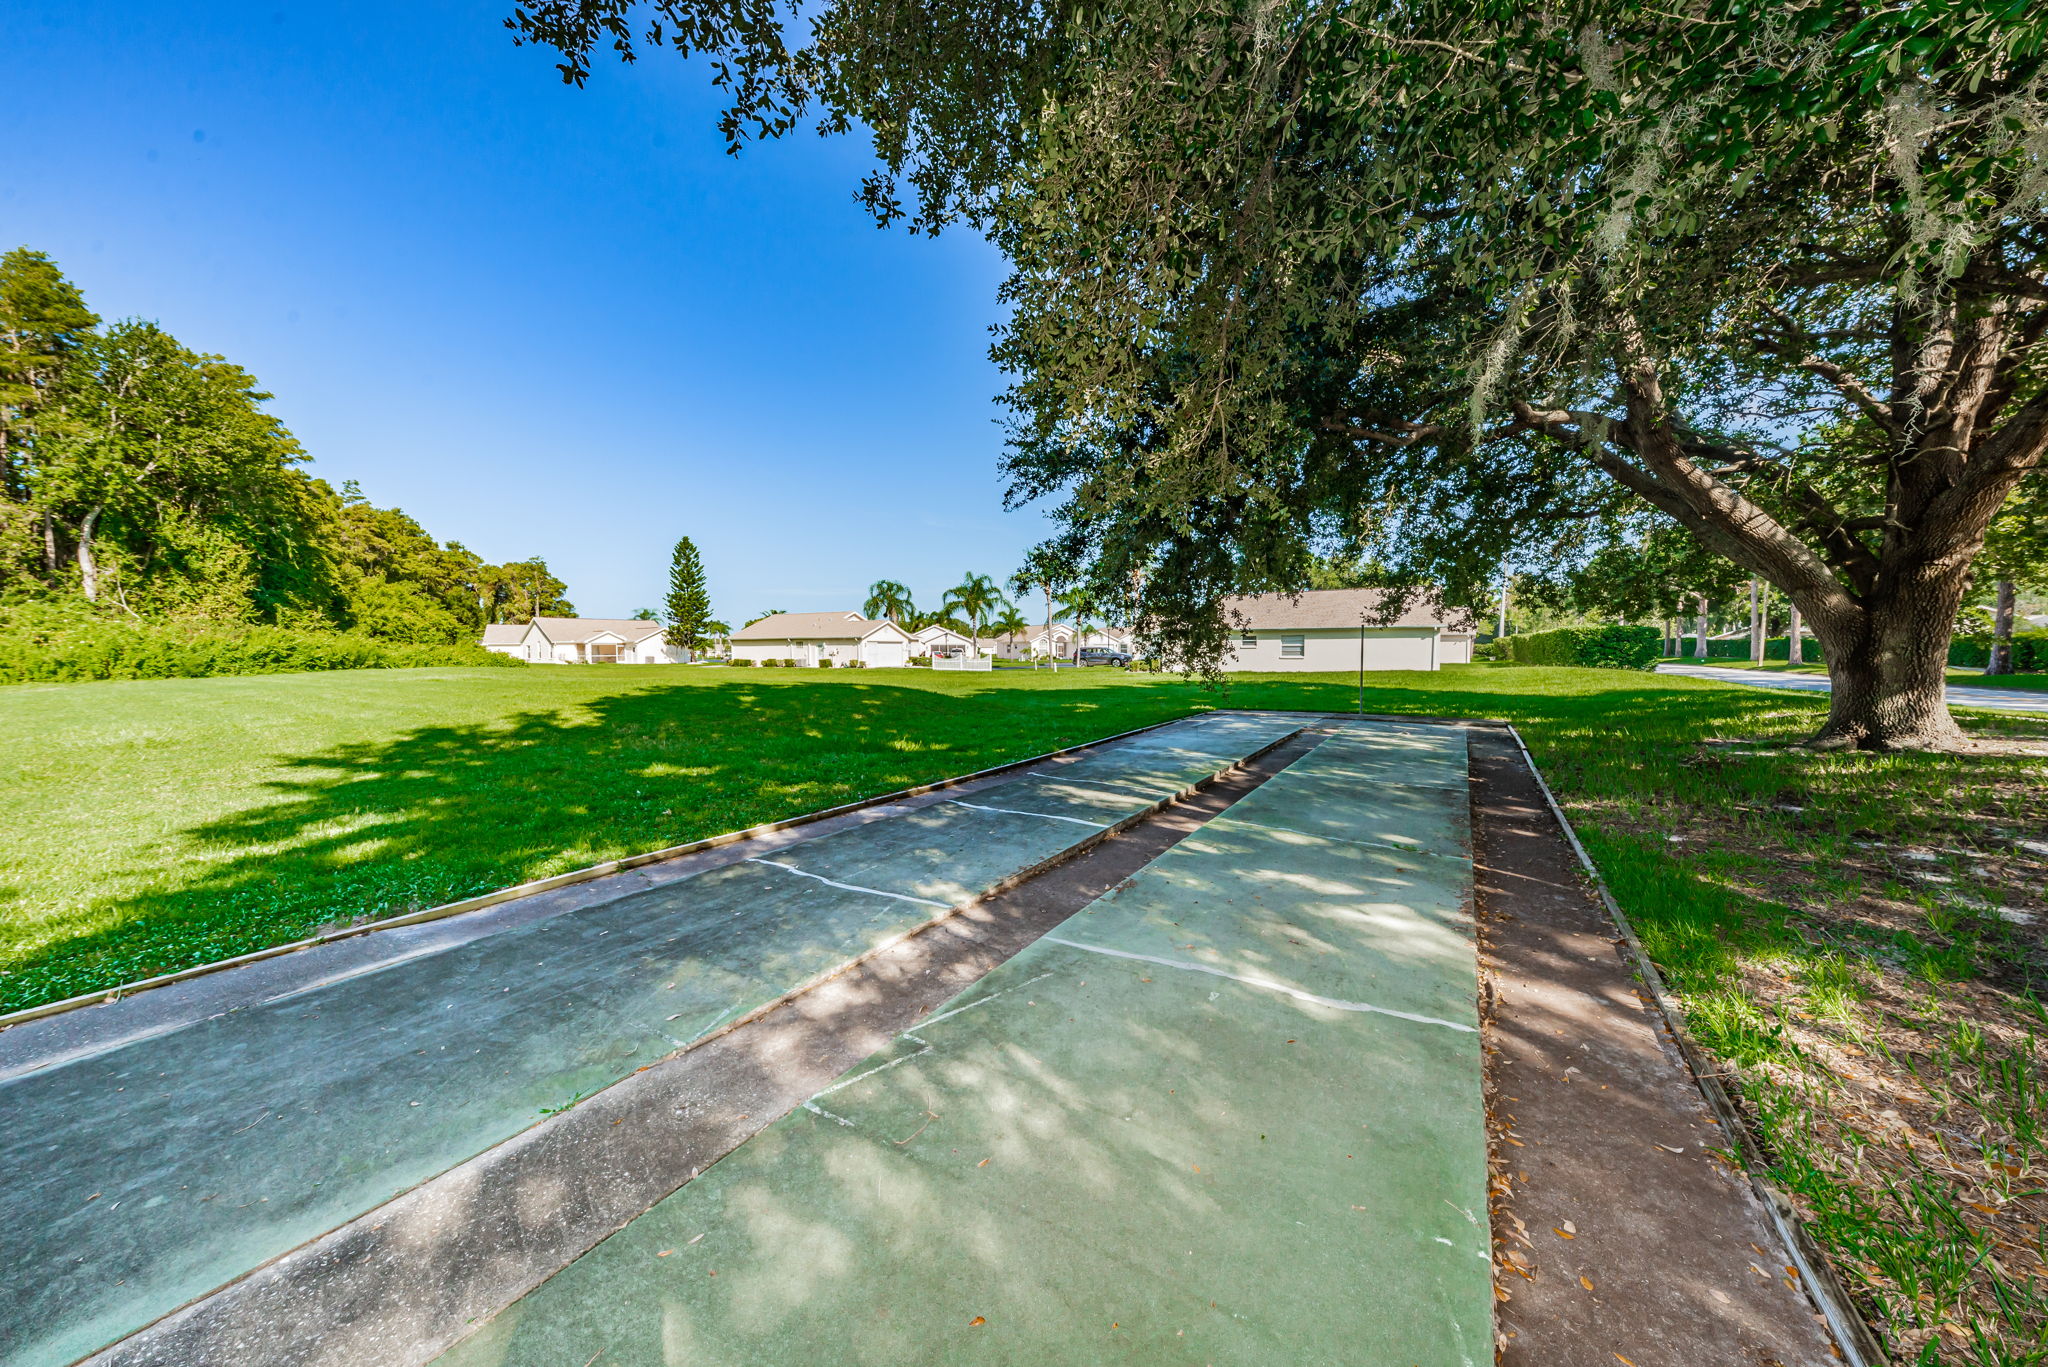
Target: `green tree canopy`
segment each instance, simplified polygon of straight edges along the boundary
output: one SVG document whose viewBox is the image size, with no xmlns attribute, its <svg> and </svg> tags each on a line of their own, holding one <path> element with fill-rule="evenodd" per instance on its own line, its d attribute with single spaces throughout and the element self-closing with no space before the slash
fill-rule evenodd
<svg viewBox="0 0 2048 1367">
<path fill-rule="evenodd" d="M 863 606 L 863 615 L 871 619 L 887 619 L 902 625 L 905 619 L 915 614 L 916 610 L 910 590 L 898 581 L 883 579 L 870 585 Z"/>
<path fill-rule="evenodd" d="M 1282 7 L 1152 0 L 1110 8 L 827 0 L 798 41 L 769 0 L 712 8 L 681 0 L 540 0 L 513 16 L 520 37 L 562 50 L 565 79 L 586 80 L 595 48 L 663 44 L 712 57 L 732 102 L 724 127 L 735 142 L 816 120 L 825 130 L 872 129 L 879 166 L 862 191 L 875 215 L 931 231 L 962 218 L 984 229 L 1013 263 L 996 357 L 1013 373 L 1012 498 L 1054 500 L 1065 529 L 1053 544 L 1107 596 L 1143 573 L 1139 611 L 1170 660 L 1209 663 L 1226 645 L 1218 598 L 1234 590 L 1300 587 L 1319 548 L 1361 547 L 1395 579 L 1472 601 L 1501 562 L 1550 563 L 1602 518 L 1655 510 L 1723 557 L 1789 591 L 1826 647 L 1836 687 L 1822 743 L 1885 747 L 1960 743 L 1940 697 L 1947 631 L 1988 525 L 2048 444 L 2048 406 L 2036 353 L 2048 307 L 2043 51 L 2048 11 L 2015 3 L 1702 0 L 1682 6 L 1614 0 L 1561 8 L 1463 0 Z M 1861 442 L 1815 439 L 1845 423 Z"/>
</svg>

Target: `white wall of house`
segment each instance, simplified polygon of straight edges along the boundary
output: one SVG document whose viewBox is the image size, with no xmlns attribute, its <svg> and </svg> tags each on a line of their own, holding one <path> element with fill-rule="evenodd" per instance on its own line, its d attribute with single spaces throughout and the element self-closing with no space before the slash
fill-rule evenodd
<svg viewBox="0 0 2048 1367">
<path fill-rule="evenodd" d="M 1357 671 L 1360 660 L 1360 634 L 1356 627 L 1286 631 L 1256 631 L 1232 635 L 1232 649 L 1222 665 L 1225 670 L 1269 672 L 1324 672 Z M 1433 670 L 1442 663 L 1437 628 L 1368 628 L 1364 635 L 1364 667 L 1368 670 Z"/>
<path fill-rule="evenodd" d="M 549 639 L 538 625 L 529 624 L 518 646 L 502 649 L 506 653 L 532 662 L 570 664 L 599 661 L 627 664 L 654 664 L 687 663 L 692 657 L 688 651 L 668 645 L 665 633 L 657 633 L 634 643 L 628 643 L 615 635 L 604 633 L 587 642 L 554 642 Z"/>
<path fill-rule="evenodd" d="M 1474 646 L 1474 634 L 1470 632 L 1454 632 L 1446 631 L 1439 636 L 1438 665 L 1471 663 Z"/>
<path fill-rule="evenodd" d="M 801 667 L 816 667 L 820 659 L 829 659 L 839 668 L 858 660 L 869 667 L 899 667 L 906 664 L 909 651 L 908 638 L 886 633 L 878 633 L 864 641 L 849 637 L 797 639 L 789 641 L 734 641 L 731 645 L 731 657 L 759 662 L 767 660 L 796 660 Z"/>
</svg>

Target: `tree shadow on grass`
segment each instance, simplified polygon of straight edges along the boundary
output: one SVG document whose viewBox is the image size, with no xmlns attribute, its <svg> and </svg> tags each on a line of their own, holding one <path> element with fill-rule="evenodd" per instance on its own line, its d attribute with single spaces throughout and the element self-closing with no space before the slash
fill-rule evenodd
<svg viewBox="0 0 2048 1367">
<path fill-rule="evenodd" d="M 393 916 L 599 862 L 911 786 L 1218 706 L 1350 711 L 1358 704 L 1355 684 L 1312 679 L 1246 680 L 1219 692 L 1165 678 L 1151 686 L 1107 678 L 1062 680 L 1057 686 L 939 688 L 852 679 L 679 682 L 477 725 L 422 727 L 388 739 L 287 757 L 269 800 L 229 817 L 188 828 L 174 847 L 145 852 L 178 871 L 164 890 L 101 902 L 76 919 L 81 930 L 17 961 L 5 979 L 5 1009 L 17 1009 L 283 943 L 329 927 Z M 1580 694 L 1519 693 L 1490 670 L 1467 688 L 1442 675 L 1420 688 L 1369 675 L 1368 711 L 1510 717 L 1573 754 L 1691 736 L 1802 705 L 1802 700 L 1744 690 L 1673 691 L 1617 675 L 1614 688 Z"/>
<path fill-rule="evenodd" d="M 728 684 L 676 683 L 480 724 L 423 727 L 372 743 L 342 745 L 278 761 L 290 776 L 270 784 L 270 798 L 231 816 L 190 827 L 167 847 L 140 853 L 176 869 L 175 881 L 163 890 L 100 902 L 76 918 L 82 930 L 18 961 L 5 979 L 5 1009 L 16 1009 L 286 942 L 325 928 L 400 914 L 601 861 L 798 814 L 1019 758 L 1199 710 L 1205 695 L 1189 686 L 1158 691 L 1117 684 L 1038 690 L 943 691 L 866 681 L 806 680 L 802 685 L 735 680 Z"/>
</svg>

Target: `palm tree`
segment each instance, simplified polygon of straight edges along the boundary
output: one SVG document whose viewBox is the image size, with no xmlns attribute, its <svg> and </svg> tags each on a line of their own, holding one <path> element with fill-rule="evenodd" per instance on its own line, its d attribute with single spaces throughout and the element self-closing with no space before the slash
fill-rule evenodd
<svg viewBox="0 0 2048 1367">
<path fill-rule="evenodd" d="M 1058 604 L 1062 616 L 1074 624 L 1077 650 L 1084 641 L 1097 611 L 1095 600 L 1086 587 L 1075 587 L 1059 595 Z"/>
<path fill-rule="evenodd" d="M 1040 547 L 1027 554 L 1025 565 L 1009 579 L 1011 591 L 1021 595 L 1035 589 L 1043 592 L 1045 604 L 1048 659 L 1054 659 L 1051 627 L 1054 620 L 1054 594 L 1068 579 L 1067 571 L 1047 548 Z"/>
<path fill-rule="evenodd" d="M 1029 631 L 1030 624 L 1014 603 L 1006 603 L 1001 612 L 989 623 L 989 629 L 999 638 L 1014 640 Z"/>
<path fill-rule="evenodd" d="M 982 633 L 982 624 L 994 609 L 1005 602 L 1001 590 L 994 580 L 987 575 L 967 573 L 959 584 L 946 591 L 941 604 L 941 612 L 958 613 L 964 616 L 972 628 L 972 638 L 978 642 Z"/>
<path fill-rule="evenodd" d="M 899 582 L 884 579 L 871 584 L 863 608 L 863 615 L 871 619 L 885 618 L 901 626 L 916 613 L 910 590 Z"/>
</svg>

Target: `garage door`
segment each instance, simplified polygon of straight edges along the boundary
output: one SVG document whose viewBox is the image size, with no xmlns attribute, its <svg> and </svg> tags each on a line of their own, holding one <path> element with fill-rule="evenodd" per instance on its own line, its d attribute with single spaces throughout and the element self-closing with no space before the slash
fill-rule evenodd
<svg viewBox="0 0 2048 1367">
<path fill-rule="evenodd" d="M 863 656 L 871 667 L 899 667 L 906 665 L 908 649 L 906 645 L 899 643 L 877 643 L 868 643 L 862 647 Z"/>
</svg>

